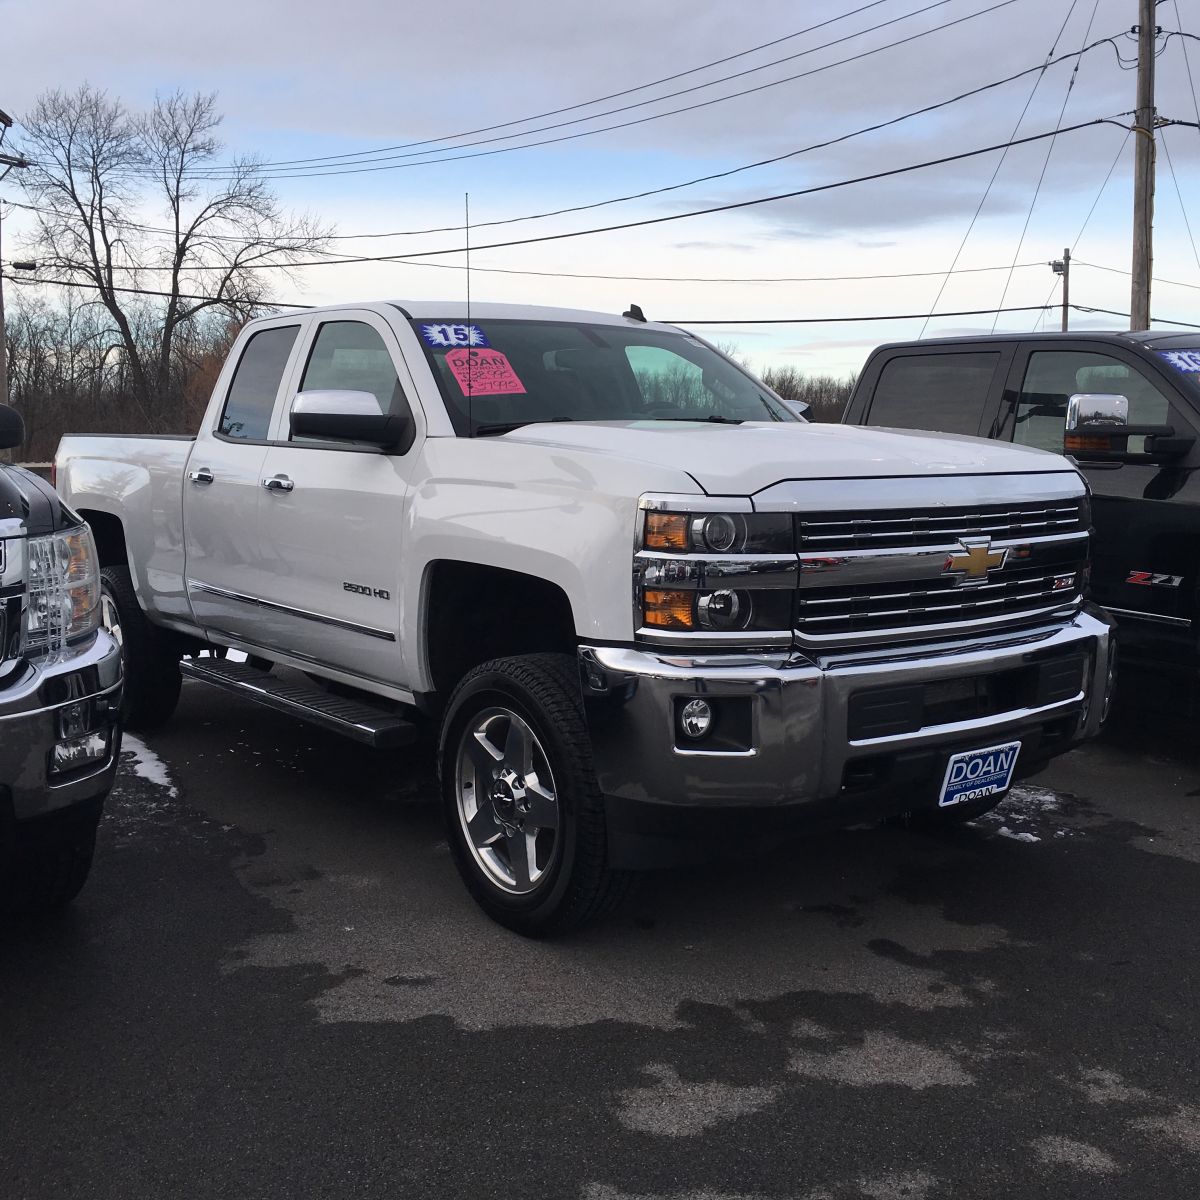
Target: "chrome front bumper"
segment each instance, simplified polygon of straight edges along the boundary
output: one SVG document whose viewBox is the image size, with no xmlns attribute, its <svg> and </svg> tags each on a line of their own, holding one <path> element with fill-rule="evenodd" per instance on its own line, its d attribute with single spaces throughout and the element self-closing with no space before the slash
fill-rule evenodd
<svg viewBox="0 0 1200 1200">
<path fill-rule="evenodd" d="M 8 792 L 17 821 L 38 817 L 103 796 L 112 786 L 120 750 L 119 714 L 122 676 L 120 649 L 108 633 L 100 630 L 90 641 L 59 661 L 47 664 L 21 659 L 5 664 L 0 679 L 0 800 Z M 107 737 L 107 754 L 103 760 L 53 778 L 50 767 L 54 747 L 63 739 L 59 721 L 64 709 L 88 701 L 92 728 Z"/>
<path fill-rule="evenodd" d="M 1026 735 L 1027 743 L 1017 769 L 1032 766 L 1099 732 L 1115 649 L 1112 620 L 1089 608 L 1070 621 L 969 640 L 812 657 L 793 651 L 776 654 L 691 654 L 591 646 L 580 647 L 580 667 L 599 784 L 604 795 L 639 804 L 735 809 L 812 806 L 837 808 L 873 770 L 883 793 L 892 779 L 900 808 L 936 803 L 936 793 L 913 795 L 912 773 L 891 772 L 891 764 L 922 762 L 927 773 L 938 774 L 950 753 Z M 1074 654 L 1080 662 L 1079 690 L 1045 705 L 1020 705 L 972 719 L 944 721 L 886 737 L 851 737 L 852 697 L 866 690 L 979 678 L 1069 659 Z M 723 704 L 736 713 L 741 735 L 736 744 L 710 750 L 689 742 L 678 730 L 680 705 L 697 696 L 711 701 L 719 719 Z"/>
</svg>

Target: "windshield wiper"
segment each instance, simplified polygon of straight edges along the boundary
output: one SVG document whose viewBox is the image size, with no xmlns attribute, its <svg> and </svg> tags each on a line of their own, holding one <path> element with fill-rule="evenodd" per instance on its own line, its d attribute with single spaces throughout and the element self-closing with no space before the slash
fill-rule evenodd
<svg viewBox="0 0 1200 1200">
<path fill-rule="evenodd" d="M 652 417 L 651 420 L 657 420 L 677 422 L 701 423 L 705 422 L 732 425 L 741 425 L 745 419 L 738 419 L 720 415 L 709 415 L 701 417 Z"/>
<path fill-rule="evenodd" d="M 513 431 L 531 424 L 548 423 L 570 422 L 573 418 L 561 417 L 533 419 L 503 423 L 482 424 L 474 426 L 471 436 L 486 436 L 501 435 Z"/>
</svg>

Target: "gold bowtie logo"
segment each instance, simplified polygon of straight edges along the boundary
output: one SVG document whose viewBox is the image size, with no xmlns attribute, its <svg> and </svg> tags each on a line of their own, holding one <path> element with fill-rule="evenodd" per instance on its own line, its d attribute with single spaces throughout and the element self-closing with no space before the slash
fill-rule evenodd
<svg viewBox="0 0 1200 1200">
<path fill-rule="evenodd" d="M 1008 548 L 993 550 L 989 538 L 961 540 L 962 551 L 949 554 L 944 563 L 943 573 L 957 576 L 957 584 L 964 586 L 985 582 L 991 571 L 1003 567 L 1008 557 Z"/>
</svg>

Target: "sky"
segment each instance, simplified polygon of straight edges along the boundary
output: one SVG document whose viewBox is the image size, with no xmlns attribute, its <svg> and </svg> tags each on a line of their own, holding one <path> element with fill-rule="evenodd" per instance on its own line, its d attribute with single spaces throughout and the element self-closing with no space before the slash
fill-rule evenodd
<svg viewBox="0 0 1200 1200">
<path fill-rule="evenodd" d="M 469 192 L 473 244 L 578 231 L 792 192 L 959 154 L 1133 109 L 1136 0 L 708 0 L 559 0 L 421 5 L 373 0 L 209 0 L 202 6 L 123 0 L 0 0 L 0 107 L 18 118 L 44 89 L 92 83 L 139 110 L 171 90 L 218 92 L 226 159 L 250 154 L 270 164 L 335 155 L 372 157 L 371 170 L 314 176 L 307 169 L 268 167 L 284 207 L 313 215 L 342 235 L 460 225 Z M 843 374 L 858 370 L 872 347 L 889 340 L 992 331 L 993 317 L 925 317 L 927 313 L 1057 303 L 1057 280 L 1048 263 L 1073 247 L 1072 301 L 1128 312 L 1133 138 L 1111 123 L 910 173 L 729 211 L 530 245 L 473 251 L 472 298 L 619 311 L 636 301 L 650 318 L 675 321 L 735 347 L 755 364 Z M 1161 150 L 1156 208 L 1154 316 L 1200 323 L 1200 151 L 1200 129 L 1167 128 L 1174 178 Z M 460 299 L 466 294 L 461 252 L 416 263 L 323 264 L 270 280 L 273 296 L 310 305 L 381 298 Z M 1157 62 L 1159 115 L 1200 123 L 1187 68 L 1200 89 L 1200 42 L 1170 38 Z M 1112 44 L 931 112 L 817 150 L 807 148 L 972 91 L 1111 35 Z M 338 253 L 403 254 L 462 246 L 460 232 L 331 242 Z M 784 161 L 639 199 L 489 229 L 482 224 L 650 191 L 784 154 Z M 1200 34 L 1200 0 L 1162 0 L 1158 24 Z M 997 331 L 1058 325 L 1058 312 L 999 314 Z M 32 227 L 20 210 L 5 209 L 5 247 L 10 256 Z M 1121 327 L 1121 318 L 1071 313 L 1072 328 Z M 830 317 L 920 314 L 910 319 L 848 323 Z M 0 187 L 0 199 L 23 200 L 13 173 Z M 741 322 L 804 317 L 814 323 L 758 325 Z M 163 219 L 151 200 L 142 216 Z"/>
</svg>

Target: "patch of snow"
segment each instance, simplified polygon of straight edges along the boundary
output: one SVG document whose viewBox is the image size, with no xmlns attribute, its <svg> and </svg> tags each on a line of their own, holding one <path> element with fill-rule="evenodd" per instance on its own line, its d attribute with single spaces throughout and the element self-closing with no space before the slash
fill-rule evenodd
<svg viewBox="0 0 1200 1200">
<path fill-rule="evenodd" d="M 1038 843 L 1041 839 L 1037 836 L 1025 831 L 1015 831 L 1011 829 L 1006 825 L 1002 825 L 997 831 L 999 835 L 1010 839 L 1028 843 Z"/>
<path fill-rule="evenodd" d="M 126 732 L 122 741 L 122 750 L 132 754 L 132 759 L 128 764 L 135 775 L 167 790 L 169 796 L 174 797 L 178 794 L 163 760 L 139 738 Z"/>
</svg>

